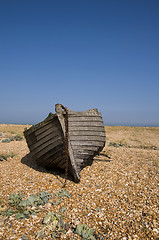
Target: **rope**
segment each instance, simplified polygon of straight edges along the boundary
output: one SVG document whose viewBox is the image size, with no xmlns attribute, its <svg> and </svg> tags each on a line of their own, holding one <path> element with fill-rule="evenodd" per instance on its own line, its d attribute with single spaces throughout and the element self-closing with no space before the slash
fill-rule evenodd
<svg viewBox="0 0 159 240">
<path fill-rule="evenodd" d="M 65 118 L 65 156 L 66 160 L 65 173 L 65 181 L 63 185 L 64 188 L 66 185 L 66 183 L 68 175 L 68 167 L 69 153 L 69 149 L 68 151 L 69 145 L 69 139 L 68 141 L 69 136 L 69 132 L 68 119 L 68 109 L 62 105 L 61 106 L 63 110 L 65 110 L 66 113 Z"/>
</svg>

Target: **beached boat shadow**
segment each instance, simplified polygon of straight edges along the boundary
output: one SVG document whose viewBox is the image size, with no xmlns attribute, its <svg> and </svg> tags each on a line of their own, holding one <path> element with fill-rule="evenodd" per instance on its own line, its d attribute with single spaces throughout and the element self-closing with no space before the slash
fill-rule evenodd
<svg viewBox="0 0 159 240">
<path fill-rule="evenodd" d="M 41 166 L 38 166 L 38 165 L 35 160 L 34 157 L 33 159 L 30 153 L 28 154 L 27 154 L 21 159 L 21 163 L 37 171 L 45 173 L 48 173 L 56 177 L 58 181 L 59 180 L 62 184 L 63 182 L 60 178 L 66 179 L 65 178 L 65 172 L 63 170 L 59 169 L 48 169 Z M 69 175 L 67 177 L 68 180 L 73 181 L 73 177 Z"/>
<path fill-rule="evenodd" d="M 99 162 L 97 161 L 102 162 L 111 162 L 112 160 L 107 159 L 103 158 L 105 159 L 98 158 L 94 158 L 94 161 Z"/>
<path fill-rule="evenodd" d="M 59 182 L 63 183 L 60 178 L 65 179 L 65 172 L 63 170 L 59 169 L 48 169 L 38 165 L 34 158 L 33 159 L 30 153 L 28 154 L 27 154 L 21 159 L 21 163 L 37 171 L 45 173 L 48 173 L 56 177 L 58 181 L 61 181 Z M 104 155 L 104 158 L 102 158 L 94 157 L 94 158 L 92 162 L 93 164 L 93 161 L 97 162 L 99 161 L 100 163 L 100 161 L 105 162 L 110 162 L 112 161 L 110 157 L 108 155 L 104 154 L 101 153 L 99 156 Z M 74 181 L 73 177 L 69 174 L 68 173 L 67 179 L 73 182 L 74 182 Z M 92 165 L 91 163 L 90 165 Z"/>
</svg>

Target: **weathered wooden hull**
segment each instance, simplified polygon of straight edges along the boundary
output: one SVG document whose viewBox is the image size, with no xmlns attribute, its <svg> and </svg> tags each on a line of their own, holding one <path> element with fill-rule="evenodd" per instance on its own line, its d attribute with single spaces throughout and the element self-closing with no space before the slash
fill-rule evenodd
<svg viewBox="0 0 159 240">
<path fill-rule="evenodd" d="M 68 113 L 69 137 L 68 141 L 69 141 L 68 149 L 69 159 L 69 163 L 68 170 L 74 177 L 75 182 L 80 182 L 80 170 L 84 167 L 91 164 L 94 156 L 100 153 L 103 148 L 105 144 L 105 131 L 103 122 L 101 114 L 99 113 L 97 109 L 94 109 L 82 112 L 77 112 L 67 109 Z M 62 111 L 61 105 L 57 103 L 56 108 L 56 114 L 49 114 L 49 117 L 42 122 L 34 126 L 29 129 L 24 131 L 24 135 L 26 139 L 31 154 L 33 158 L 37 161 L 38 165 L 49 168 L 60 168 L 64 170 L 66 166 L 65 141 L 65 111 Z"/>
</svg>

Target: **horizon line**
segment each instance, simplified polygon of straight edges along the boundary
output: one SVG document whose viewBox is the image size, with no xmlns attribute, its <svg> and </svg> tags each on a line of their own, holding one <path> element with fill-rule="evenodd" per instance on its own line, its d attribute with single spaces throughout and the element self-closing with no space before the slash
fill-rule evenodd
<svg viewBox="0 0 159 240">
<path fill-rule="evenodd" d="M 159 127 L 159 123 L 146 123 L 148 124 L 142 123 L 135 123 L 137 124 L 129 123 L 108 123 L 104 122 L 104 126 L 115 126 L 130 127 Z M 12 125 L 35 125 L 39 123 L 32 124 L 34 123 L 0 123 L 1 126 L 1 124 Z"/>
</svg>

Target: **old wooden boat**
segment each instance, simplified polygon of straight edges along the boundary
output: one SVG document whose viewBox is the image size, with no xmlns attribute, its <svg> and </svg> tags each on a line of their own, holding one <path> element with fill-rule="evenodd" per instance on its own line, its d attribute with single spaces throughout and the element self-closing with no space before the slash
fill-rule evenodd
<svg viewBox="0 0 159 240">
<path fill-rule="evenodd" d="M 43 121 L 34 126 L 29 129 L 24 131 L 24 135 L 26 139 L 31 155 L 36 161 L 38 165 L 49 168 L 60 168 L 64 170 L 66 169 L 66 155 L 68 155 L 68 172 L 73 175 L 75 183 L 80 181 L 80 173 L 81 169 L 88 165 L 92 165 L 93 157 L 99 154 L 102 150 L 105 144 L 105 139 L 106 139 L 104 126 L 101 114 L 99 113 L 97 109 L 92 109 L 87 111 L 79 112 L 72 111 L 64 107 L 60 104 L 56 104 L 55 109 L 56 113 L 54 114 L 50 113 L 48 117 Z M 65 149 L 67 144 L 67 150 Z"/>
</svg>

